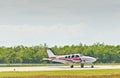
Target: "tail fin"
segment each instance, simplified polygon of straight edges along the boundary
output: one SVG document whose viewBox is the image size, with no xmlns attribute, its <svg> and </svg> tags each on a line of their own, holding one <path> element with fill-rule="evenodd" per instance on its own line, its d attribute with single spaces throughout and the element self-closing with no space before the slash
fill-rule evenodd
<svg viewBox="0 0 120 78">
<path fill-rule="evenodd" d="M 47 52 L 49 57 L 56 57 L 53 52 L 50 48 L 47 48 Z"/>
</svg>

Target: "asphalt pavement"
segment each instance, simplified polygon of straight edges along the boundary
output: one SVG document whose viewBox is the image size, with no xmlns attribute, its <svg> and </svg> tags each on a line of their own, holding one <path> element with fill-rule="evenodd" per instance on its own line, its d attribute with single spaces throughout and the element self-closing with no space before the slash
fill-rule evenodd
<svg viewBox="0 0 120 78">
<path fill-rule="evenodd" d="M 0 72 L 7 72 L 20 71 L 49 71 L 62 70 L 93 70 L 106 69 L 120 69 L 120 65 L 98 65 L 93 68 L 89 67 L 91 66 L 86 66 L 83 68 L 78 67 L 80 66 L 74 66 L 74 68 L 70 68 L 69 66 L 43 66 L 29 67 L 0 67 Z"/>
</svg>

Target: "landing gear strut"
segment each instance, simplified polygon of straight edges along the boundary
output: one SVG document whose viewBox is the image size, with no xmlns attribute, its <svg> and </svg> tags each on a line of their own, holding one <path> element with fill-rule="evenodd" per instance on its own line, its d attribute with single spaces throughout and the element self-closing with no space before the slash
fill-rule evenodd
<svg viewBox="0 0 120 78">
<path fill-rule="evenodd" d="M 81 68 L 84 68 L 84 64 L 81 64 Z"/>
</svg>

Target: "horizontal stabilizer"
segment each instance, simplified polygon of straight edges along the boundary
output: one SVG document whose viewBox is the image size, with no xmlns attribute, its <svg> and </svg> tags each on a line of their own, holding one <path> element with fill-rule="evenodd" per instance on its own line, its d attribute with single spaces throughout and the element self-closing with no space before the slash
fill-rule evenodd
<svg viewBox="0 0 120 78">
<path fill-rule="evenodd" d="M 43 60 L 52 60 L 48 58 L 47 58 L 43 58 Z"/>
</svg>

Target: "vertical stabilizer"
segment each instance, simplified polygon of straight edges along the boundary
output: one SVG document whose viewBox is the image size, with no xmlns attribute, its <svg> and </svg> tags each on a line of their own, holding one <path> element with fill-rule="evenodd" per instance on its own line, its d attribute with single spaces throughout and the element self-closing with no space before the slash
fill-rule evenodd
<svg viewBox="0 0 120 78">
<path fill-rule="evenodd" d="M 56 57 L 53 52 L 50 48 L 47 48 L 47 52 L 49 57 L 51 58 L 52 57 Z"/>
</svg>

